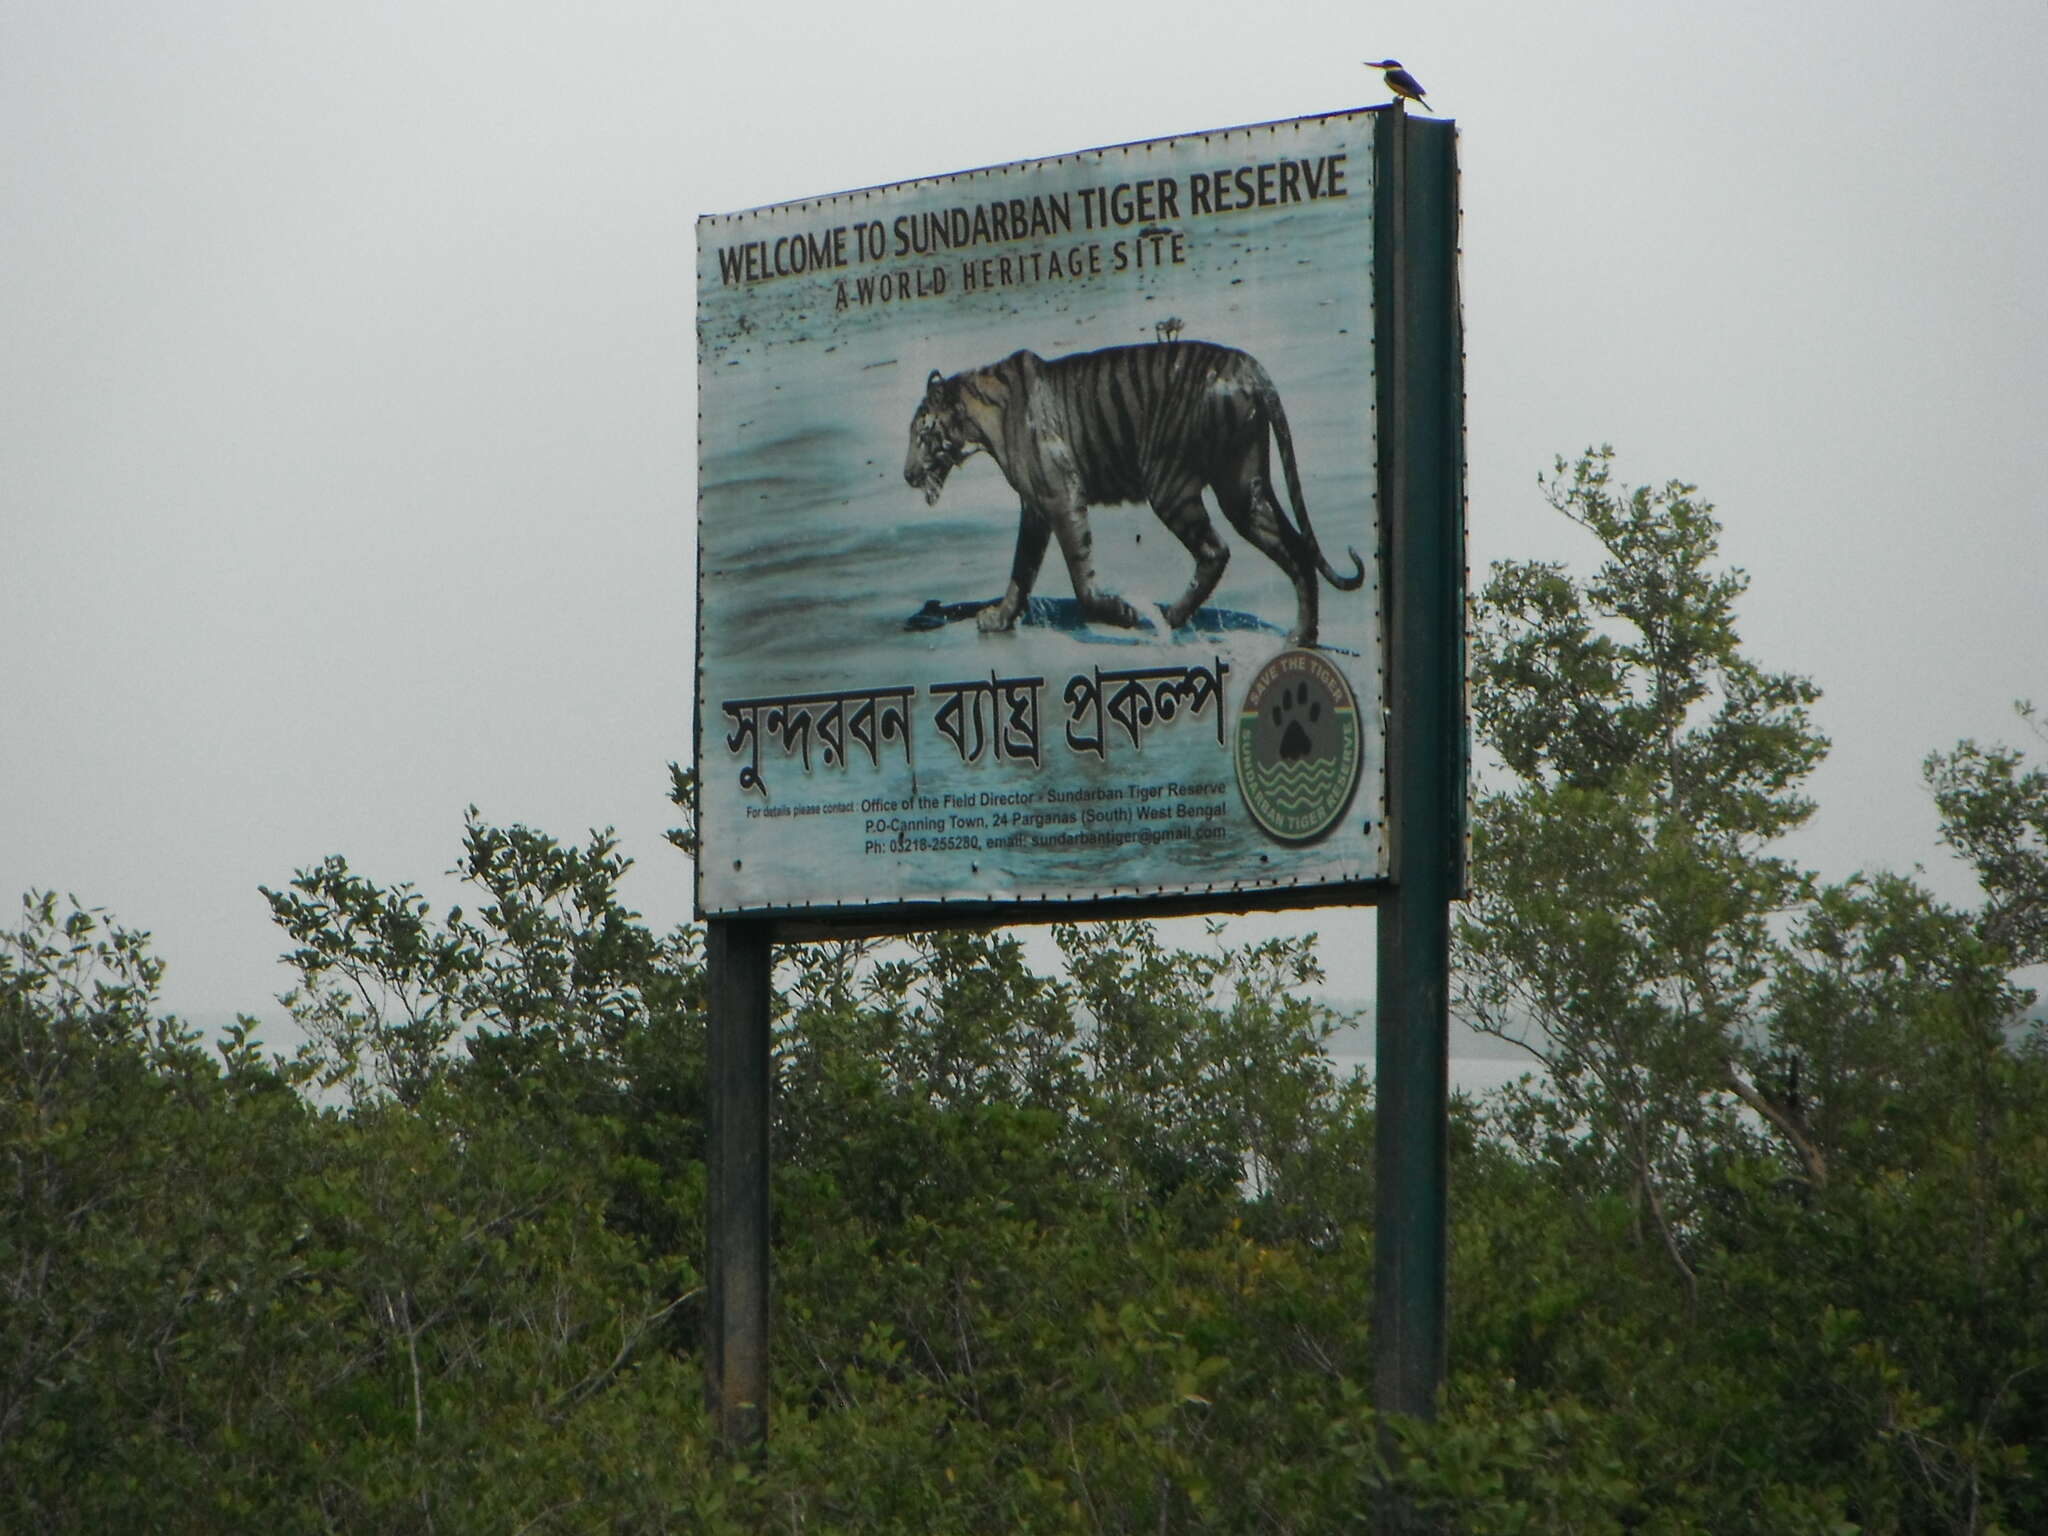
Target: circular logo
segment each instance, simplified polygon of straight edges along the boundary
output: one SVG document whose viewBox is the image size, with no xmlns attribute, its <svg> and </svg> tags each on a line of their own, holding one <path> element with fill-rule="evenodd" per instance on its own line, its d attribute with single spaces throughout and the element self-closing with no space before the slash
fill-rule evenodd
<svg viewBox="0 0 2048 1536">
<path fill-rule="evenodd" d="M 1342 818 L 1354 794 L 1362 766 L 1362 732 L 1356 700 L 1344 676 L 1321 651 L 1290 649 L 1274 657 L 1253 677 L 1237 721 L 1234 754 L 1237 781 L 1247 809 L 1265 834 L 1282 843 L 1307 844 L 1323 838 Z"/>
</svg>

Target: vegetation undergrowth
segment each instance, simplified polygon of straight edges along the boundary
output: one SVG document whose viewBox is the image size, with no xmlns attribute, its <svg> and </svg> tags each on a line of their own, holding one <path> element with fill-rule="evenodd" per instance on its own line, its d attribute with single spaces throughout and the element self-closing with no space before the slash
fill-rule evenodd
<svg viewBox="0 0 2048 1536">
<path fill-rule="evenodd" d="M 1718 524 L 1692 487 L 1616 489 L 1604 449 L 1560 469 L 1549 498 L 1600 546 L 1598 570 L 1504 564 L 1485 586 L 1474 647 L 1475 724 L 1497 762 L 1474 808 L 1474 894 L 1458 929 L 1460 1012 L 1527 1045 L 1542 1075 L 1453 1117 L 1452 1377 L 1434 1422 L 1382 1425 L 1372 1412 L 1372 1091 L 1333 1068 L 1312 939 L 1174 949 L 1139 922 L 1062 927 L 1050 975 L 1007 933 L 792 948 L 777 960 L 772 1448 L 752 1462 L 713 1455 L 701 1380 L 705 1019 L 701 935 L 652 932 L 619 898 L 627 862 L 606 832 L 577 845 L 469 815 L 458 866 L 472 903 L 437 915 L 409 884 L 379 885 L 330 856 L 267 895 L 300 982 L 286 1002 L 309 1043 L 289 1060 L 266 1055 L 246 1024 L 211 1042 L 163 1012 L 147 936 L 38 891 L 0 945 L 0 1529 L 26 1531 L 1328 1532 L 1369 1529 L 1390 1491 L 1470 1532 L 2023 1532 L 2048 1529 L 2048 1059 L 2020 975 L 2048 959 L 2048 774 L 2016 749 L 1965 742 L 1926 767 L 1948 843 L 1980 877 L 1982 905 L 1951 909 L 1911 876 L 1876 872 L 1828 885 L 1779 851 L 1821 752 L 1811 683 L 1749 659 L 1733 624 L 1742 575 L 1718 566 Z"/>
</svg>

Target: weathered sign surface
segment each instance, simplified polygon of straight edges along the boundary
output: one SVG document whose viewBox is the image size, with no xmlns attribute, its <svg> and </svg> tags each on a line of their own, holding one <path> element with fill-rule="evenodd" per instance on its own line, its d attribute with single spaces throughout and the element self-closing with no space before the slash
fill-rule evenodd
<svg viewBox="0 0 2048 1536">
<path fill-rule="evenodd" d="M 1376 495 L 1372 112 L 1197 134 L 960 173 L 699 221 L 699 909 L 704 915 L 906 913 L 937 925 L 948 909 L 1211 896 L 1230 906 L 1384 879 L 1380 533 Z"/>
</svg>

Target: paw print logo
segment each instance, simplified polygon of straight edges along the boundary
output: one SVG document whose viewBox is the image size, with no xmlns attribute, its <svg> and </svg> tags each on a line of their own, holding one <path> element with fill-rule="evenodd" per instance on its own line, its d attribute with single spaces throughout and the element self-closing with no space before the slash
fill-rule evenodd
<svg viewBox="0 0 2048 1536">
<path fill-rule="evenodd" d="M 1322 720 L 1324 701 L 1319 697 L 1311 697 L 1310 685 L 1304 683 L 1282 688 L 1272 707 L 1272 721 L 1279 733 L 1277 755 L 1281 761 L 1294 761 L 1315 755 L 1315 739 L 1311 731 Z"/>
<path fill-rule="evenodd" d="M 1362 729 L 1355 697 L 1343 673 L 1323 651 L 1290 649 L 1269 660 L 1252 679 L 1239 714 L 1233 755 L 1240 792 L 1254 822 L 1276 842 L 1310 844 L 1326 837 L 1343 818 L 1359 782 L 1363 758 Z"/>
</svg>

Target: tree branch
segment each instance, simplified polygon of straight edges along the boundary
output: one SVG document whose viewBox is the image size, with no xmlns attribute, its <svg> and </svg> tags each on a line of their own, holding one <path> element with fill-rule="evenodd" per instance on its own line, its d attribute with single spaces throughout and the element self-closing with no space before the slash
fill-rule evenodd
<svg viewBox="0 0 2048 1536">
<path fill-rule="evenodd" d="M 1724 1072 L 1732 1089 L 1743 1102 L 1767 1121 L 1789 1142 L 1800 1158 L 1808 1183 L 1816 1189 L 1825 1188 L 1828 1181 L 1828 1168 L 1825 1156 L 1798 1124 L 1749 1082 L 1729 1062 Z"/>
</svg>

